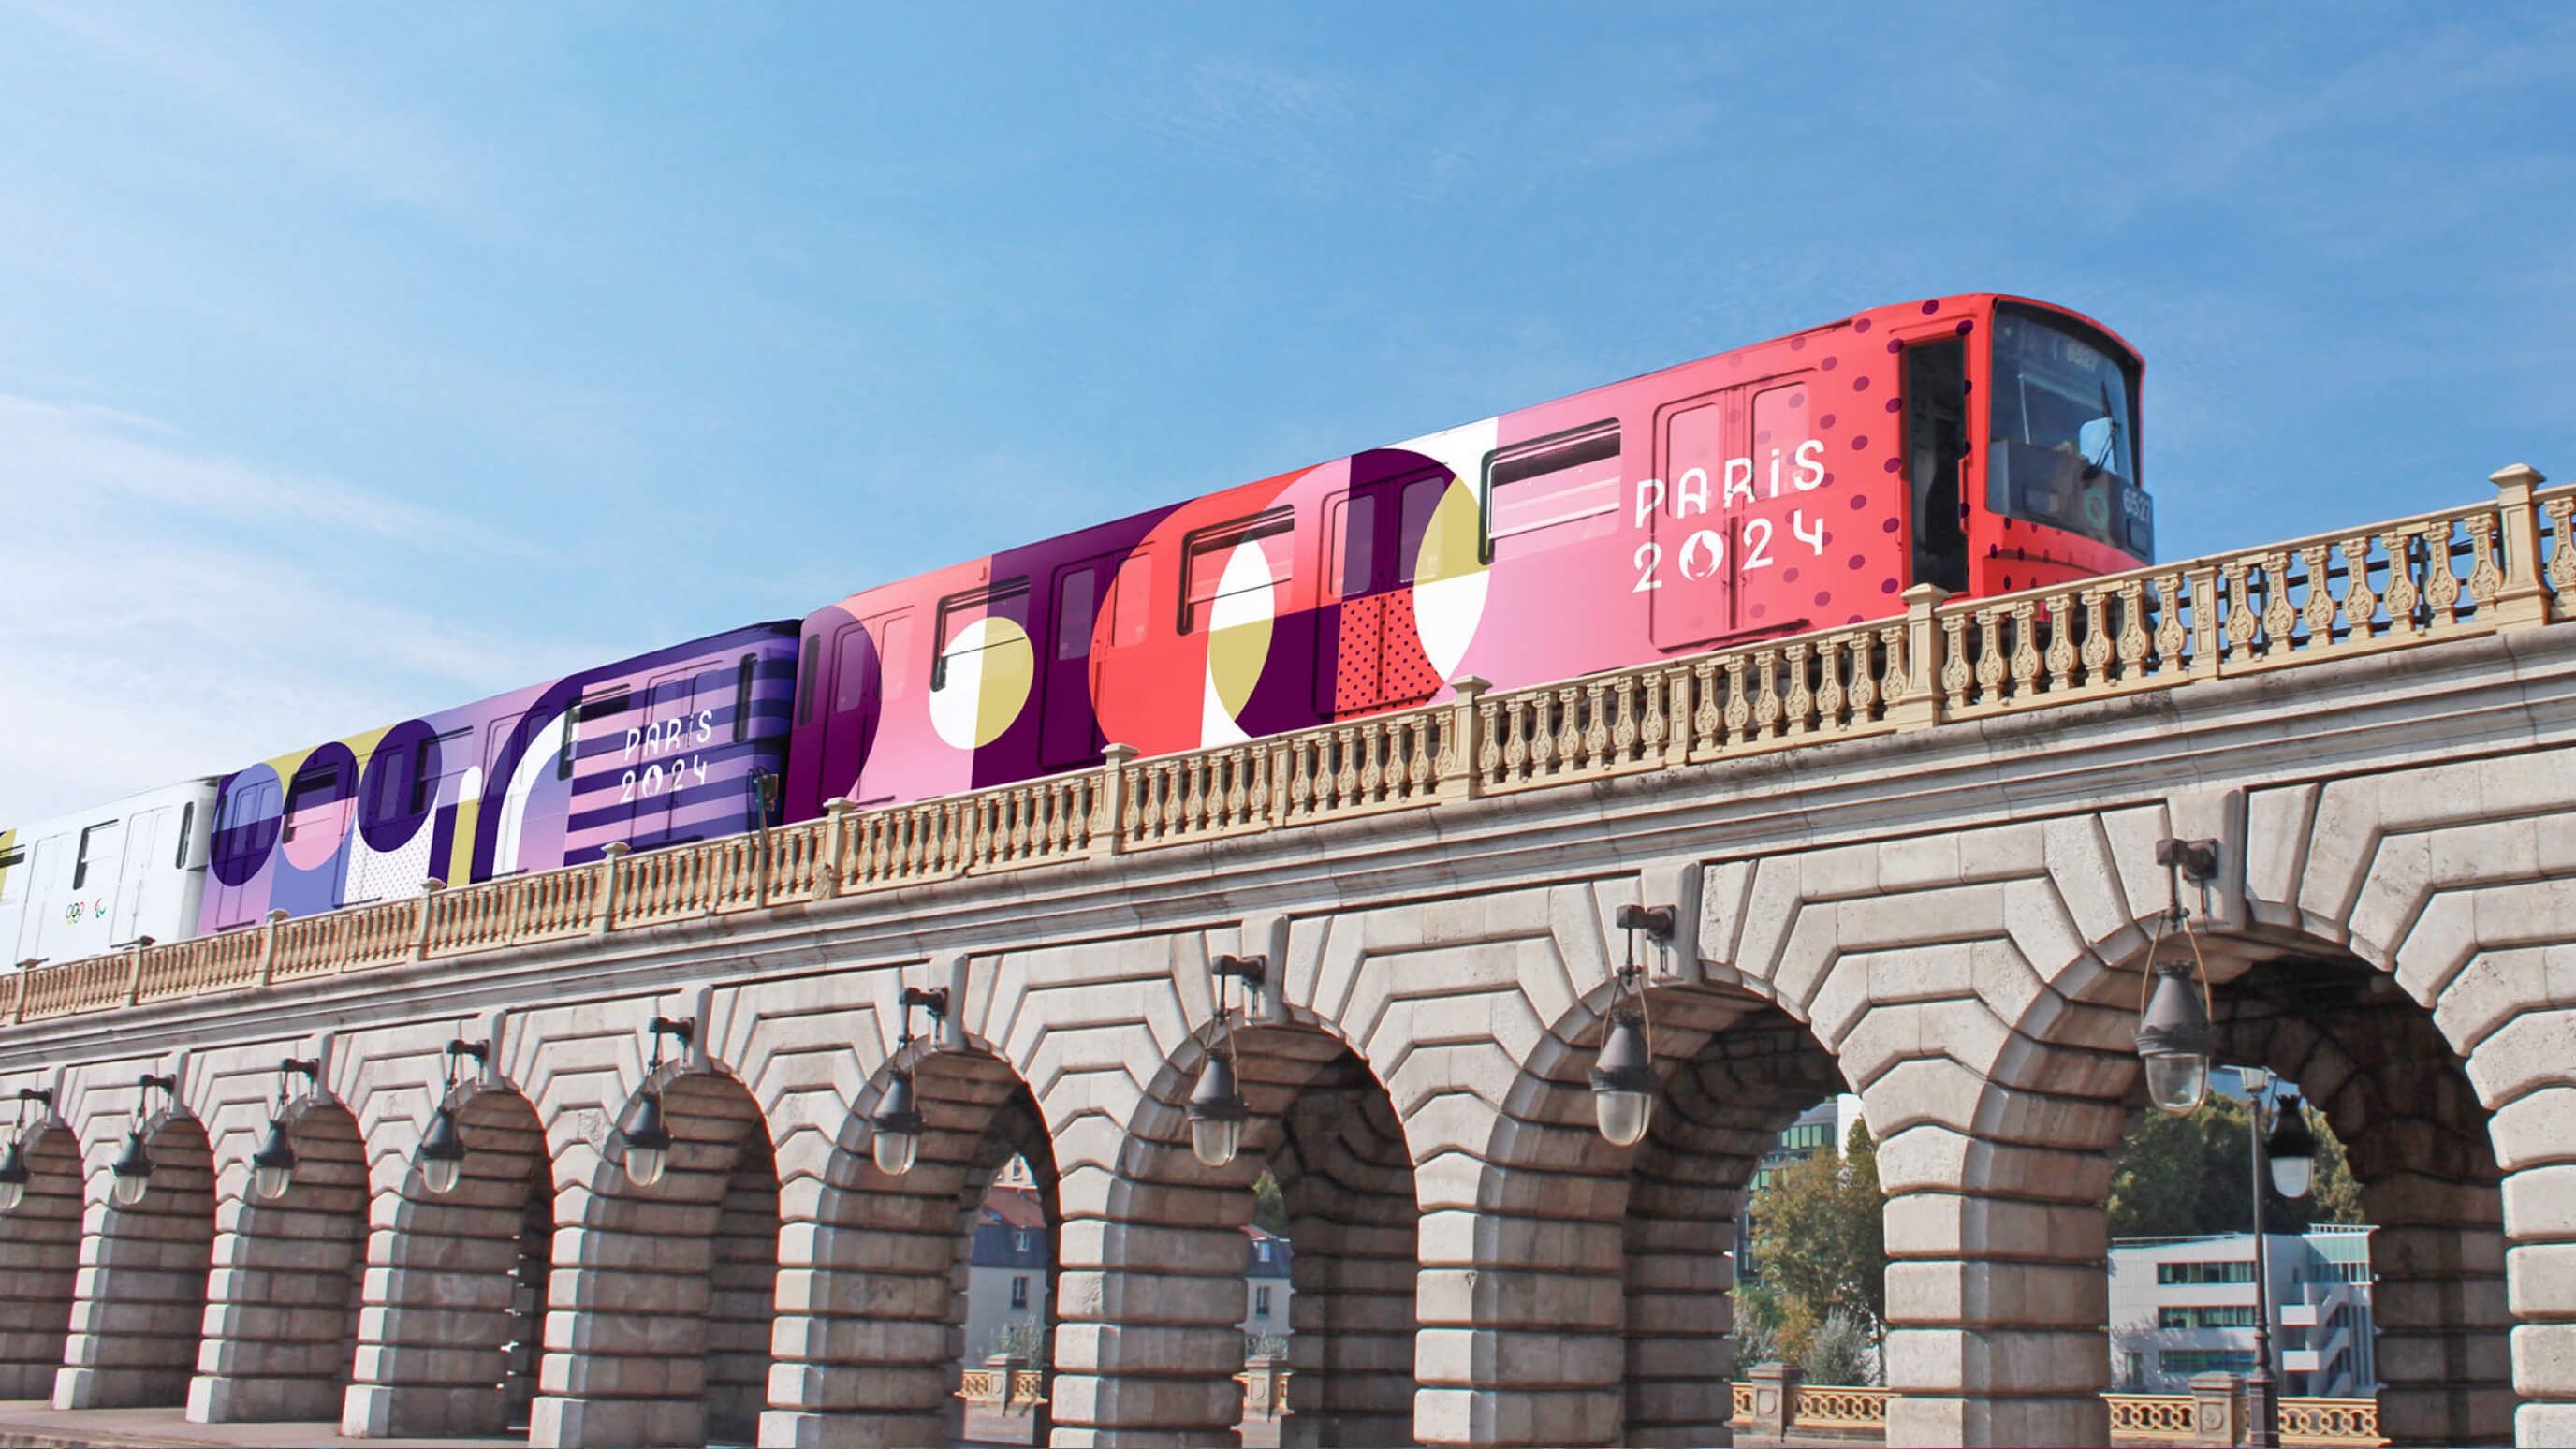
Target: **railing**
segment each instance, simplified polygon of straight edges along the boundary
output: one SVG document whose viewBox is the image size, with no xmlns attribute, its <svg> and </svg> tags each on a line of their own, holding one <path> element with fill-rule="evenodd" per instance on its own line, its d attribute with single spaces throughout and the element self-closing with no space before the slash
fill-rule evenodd
<svg viewBox="0 0 2576 1449">
<path fill-rule="evenodd" d="M 2109 1409 L 2109 1434 L 2114 1438 L 2143 1438 L 2179 1443 L 2189 1441 L 2197 1432 L 2194 1416 L 2193 1395 L 2105 1393 L 2103 1397 Z"/>
<path fill-rule="evenodd" d="M 1739 1380 L 1731 1382 L 1734 1426 L 1774 1434 L 1784 1429 L 1834 1432 L 1854 1436 L 1884 1432 L 1892 1390 L 1883 1387 L 1805 1384 L 1793 1371 L 1773 1380 Z M 1764 1391 L 1777 1393 L 1786 1403 L 1765 1402 Z M 1775 1366 L 1767 1365 L 1757 1372 L 1770 1372 Z"/>
<path fill-rule="evenodd" d="M 1028 1361 L 1008 1356 L 996 1356 L 985 1361 L 985 1366 L 962 1368 L 955 1396 L 970 1405 L 1006 1415 L 1028 1414 L 1036 1404 L 1043 1403 L 1043 1371 L 1019 1366 Z"/>
<path fill-rule="evenodd" d="M 1260 740 L 1147 759 L 1114 744 L 1098 769 L 862 812 L 836 801 L 826 819 L 632 856 L 614 845 L 602 861 L 27 971 L 0 979 L 0 1010 L 22 1022 L 1020 869 L 1607 779 L 1821 742 L 1927 728 L 2576 619 L 2576 487 L 2535 492 L 2536 472 L 2511 468 L 2496 475 L 2497 500 L 2367 528 L 1955 604 L 1927 585 L 1906 592 L 1904 615 L 1499 694 L 1461 677 L 1453 700 Z"/>
<path fill-rule="evenodd" d="M 2379 1432 L 2377 1400 L 2369 1398 L 2284 1398 L 2277 1401 L 2281 1441 L 2284 1446 L 2319 1446 L 2323 1449 L 2366 1449 L 2388 1443 Z M 2184 1444 L 2197 1442 L 2204 1431 L 2195 1420 L 2196 1395 L 2107 1393 L 2102 1396 L 2109 1409 L 2109 1432 L 2112 1439 Z M 2234 1415 L 2232 1409 L 2221 1414 L 2221 1424 Z"/>
</svg>

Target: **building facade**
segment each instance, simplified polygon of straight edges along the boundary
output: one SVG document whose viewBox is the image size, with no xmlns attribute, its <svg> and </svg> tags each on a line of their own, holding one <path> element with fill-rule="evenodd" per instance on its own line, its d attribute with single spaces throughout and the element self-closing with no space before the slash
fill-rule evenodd
<svg viewBox="0 0 2576 1449">
<path fill-rule="evenodd" d="M 2113 1383 L 2130 1392 L 2184 1392 L 2194 1373 L 2247 1371 L 2254 1365 L 2255 1266 L 2251 1234 L 2115 1239 L 2110 1254 L 2110 1311 Z M 2266 1244 L 2274 1374 L 2284 1396 L 2367 1397 L 2377 1390 L 2368 1226 L 2318 1225 L 2303 1235 L 2268 1234 Z"/>
</svg>

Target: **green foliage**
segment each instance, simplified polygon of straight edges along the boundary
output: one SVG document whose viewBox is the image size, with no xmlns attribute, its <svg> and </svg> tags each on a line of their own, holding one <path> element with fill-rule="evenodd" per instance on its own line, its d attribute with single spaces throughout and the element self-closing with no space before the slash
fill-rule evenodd
<svg viewBox="0 0 2576 1449">
<path fill-rule="evenodd" d="M 2150 1111 L 2125 1144 L 2114 1169 L 2109 1200 L 2109 1230 L 2113 1237 L 2181 1236 L 2245 1231 L 2250 1221 L 2251 1156 L 2247 1104 L 2213 1093 L 2200 1109 L 2183 1118 Z M 2309 1197 L 2291 1201 L 2266 1192 L 2266 1229 L 2282 1233 L 2301 1232 L 2313 1222 L 2363 1222 L 2358 1185 L 2351 1176 L 2345 1151 L 2319 1111 L 2302 1106 L 2320 1141 L 2315 1182 Z"/>
<path fill-rule="evenodd" d="M 1281 1237 L 1287 1237 L 1289 1222 L 1282 1189 L 1273 1176 L 1265 1170 L 1254 1184 L 1255 1206 L 1252 1220 L 1255 1225 Z"/>
<path fill-rule="evenodd" d="M 1772 1172 L 1750 1202 L 1753 1252 L 1769 1297 L 1767 1323 L 1757 1317 L 1756 1326 L 1772 1331 L 1775 1356 L 1803 1364 L 1818 1352 L 1839 1353 L 1829 1346 L 1838 1334 L 1856 1330 L 1874 1342 L 1882 1329 L 1885 1306 L 1884 1210 L 1872 1141 L 1857 1123 L 1841 1155 L 1828 1149 Z M 1737 1295 L 1741 1313 L 1749 1291 Z"/>
<path fill-rule="evenodd" d="M 1828 1313 L 1812 1333 L 1798 1361 L 1805 1382 L 1822 1385 L 1873 1385 L 1879 1381 L 1880 1360 L 1872 1328 L 1844 1309 L 1837 1308 Z"/>
<path fill-rule="evenodd" d="M 985 1351 L 985 1356 L 1008 1354 L 1026 1359 L 1033 1364 L 1044 1364 L 1049 1361 L 1046 1326 L 1035 1317 L 1006 1323 L 993 1337 Z"/>
</svg>

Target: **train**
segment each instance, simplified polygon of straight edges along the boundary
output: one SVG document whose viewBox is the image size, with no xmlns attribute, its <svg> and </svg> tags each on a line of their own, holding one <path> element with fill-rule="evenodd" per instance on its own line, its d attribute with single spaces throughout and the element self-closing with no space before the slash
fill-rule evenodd
<svg viewBox="0 0 2576 1449">
<path fill-rule="evenodd" d="M 817 817 L 836 799 L 870 808 L 1096 766 L 1113 741 L 1156 756 L 1432 702 L 1469 674 L 1506 689 L 1889 615 L 1917 582 L 1971 597 L 2060 583 L 2154 562 L 2154 511 L 2142 475 L 2140 355 L 2096 319 L 2029 298 L 1987 292 L 1903 303 L 853 593 L 799 619 L 755 623 L 19 830 L 0 831 L 0 950 L 20 965 L 249 926 L 419 890 L 595 861 L 612 841 L 640 851 Z"/>
</svg>

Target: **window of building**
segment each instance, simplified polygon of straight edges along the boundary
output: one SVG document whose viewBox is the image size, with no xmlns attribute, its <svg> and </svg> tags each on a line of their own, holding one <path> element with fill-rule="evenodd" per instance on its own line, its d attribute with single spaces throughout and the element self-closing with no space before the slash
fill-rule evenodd
<svg viewBox="0 0 2576 1449">
<path fill-rule="evenodd" d="M 1021 1252 L 1030 1251 L 1032 1244 L 1032 1234 L 1027 1230 L 1016 1230 L 1014 1236 L 1014 1242 L 1015 1250 Z"/>
<path fill-rule="evenodd" d="M 2168 1285 L 2243 1284 L 2253 1282 L 2253 1265 L 2250 1259 L 2216 1261 L 2169 1261 L 2157 1263 L 2158 1283 Z"/>
<path fill-rule="evenodd" d="M 1254 1316 L 1262 1318 L 1270 1317 L 1272 1310 L 1271 1289 L 1267 1286 L 1257 1286 L 1254 1291 Z"/>
<path fill-rule="evenodd" d="M 1011 1280 L 1011 1307 L 1015 1309 L 1024 1309 L 1029 1306 L 1029 1278 L 1025 1275 L 1015 1275 Z"/>
<path fill-rule="evenodd" d="M 2254 1361 L 2251 1349 L 2166 1349 L 2159 1353 L 2159 1369 L 2166 1374 L 2186 1375 L 2213 1372 L 2249 1372 Z"/>
<path fill-rule="evenodd" d="M 2249 1328 L 2253 1326 L 2253 1305 L 2241 1305 L 2214 1305 L 2166 1306 L 2159 1309 L 2159 1328 L 2188 1330 L 2222 1328 Z"/>
<path fill-rule="evenodd" d="M 1264 1263 L 1272 1261 L 1272 1243 L 1266 1239 L 1255 1242 L 1255 1252 L 1257 1260 Z"/>
</svg>

